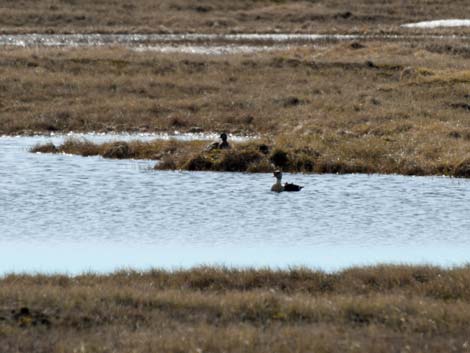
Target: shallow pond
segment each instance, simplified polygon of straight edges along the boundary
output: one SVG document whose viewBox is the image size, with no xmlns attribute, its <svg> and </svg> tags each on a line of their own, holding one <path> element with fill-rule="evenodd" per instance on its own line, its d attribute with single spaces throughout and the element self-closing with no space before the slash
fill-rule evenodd
<svg viewBox="0 0 470 353">
<path fill-rule="evenodd" d="M 170 268 L 207 264 L 222 264 L 232 266 L 262 266 L 281 267 L 302 265 L 329 270 L 380 262 L 429 263 L 444 265 L 460 265 L 470 260 L 470 180 L 439 177 L 416 177 L 369 175 L 285 175 L 285 179 L 305 185 L 305 189 L 298 193 L 273 194 L 269 190 L 274 178 L 269 174 L 259 174 L 153 171 L 153 161 L 115 160 L 65 155 L 32 154 L 27 151 L 34 143 L 50 141 L 59 142 L 63 137 L 39 137 L 0 137 L 0 273 L 11 271 L 56 271 L 74 273 L 88 270 L 107 271 L 128 266 L 144 269 L 152 266 Z M 156 136 L 114 136 L 88 135 L 89 139 L 99 141 L 114 139 L 150 139 Z M 194 138 L 190 135 L 181 135 L 177 138 Z"/>
</svg>

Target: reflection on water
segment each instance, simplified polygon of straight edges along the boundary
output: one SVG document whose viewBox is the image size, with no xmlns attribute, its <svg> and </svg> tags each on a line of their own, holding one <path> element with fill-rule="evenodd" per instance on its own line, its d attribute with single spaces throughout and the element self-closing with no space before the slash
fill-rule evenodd
<svg viewBox="0 0 470 353">
<path fill-rule="evenodd" d="M 161 52 L 176 52 L 191 53 L 191 49 L 195 54 L 229 54 L 237 52 L 242 53 L 248 53 L 269 50 L 287 49 L 293 46 L 303 45 L 321 42 L 330 42 L 360 40 L 400 41 L 427 40 L 469 40 L 470 36 L 460 35 L 437 35 L 419 34 L 415 35 L 399 34 L 299 34 L 275 33 L 259 34 L 255 33 L 241 34 L 202 34 L 195 33 L 191 34 L 12 34 L 0 34 L 0 46 L 29 47 L 67 47 L 123 46 L 136 49 L 140 51 L 149 50 L 157 50 Z"/>
<path fill-rule="evenodd" d="M 264 45 L 197 45 L 177 44 L 179 45 L 172 44 L 174 45 L 154 45 L 150 46 L 146 45 L 141 45 L 132 49 L 135 51 L 140 52 L 145 52 L 150 51 L 164 53 L 180 53 L 193 54 L 216 55 L 243 54 L 272 51 L 289 49 L 291 47 L 284 45 L 272 45 L 268 46 Z"/>
<path fill-rule="evenodd" d="M 36 46 L 63 46 L 67 47 L 88 46 L 113 45 L 133 45 L 172 42 L 197 42 L 201 43 L 206 42 L 295 42 L 309 42 L 329 40 L 344 40 L 359 39 L 366 36 L 350 35 L 306 34 L 22 34 L 20 35 L 0 35 L 0 45 L 21 46 L 27 47 Z"/>
<path fill-rule="evenodd" d="M 286 266 L 303 264 L 328 269 L 334 269 L 355 264 L 382 262 L 429 262 L 443 264 L 460 264 L 468 260 L 470 219 L 470 184 L 468 180 L 436 177 L 417 177 L 362 175 L 286 175 L 284 179 L 305 185 L 305 189 L 298 193 L 273 194 L 269 190 L 274 180 L 270 174 L 260 174 L 152 171 L 153 161 L 108 160 L 100 158 L 28 153 L 28 148 L 36 143 L 50 140 L 45 137 L 0 137 L 0 272 L 12 270 L 55 270 L 75 272 L 86 270 L 110 270 L 117 267 L 188 266 L 204 263 L 209 264 Z M 109 136 L 89 135 L 90 139 L 103 140 Z"/>
</svg>

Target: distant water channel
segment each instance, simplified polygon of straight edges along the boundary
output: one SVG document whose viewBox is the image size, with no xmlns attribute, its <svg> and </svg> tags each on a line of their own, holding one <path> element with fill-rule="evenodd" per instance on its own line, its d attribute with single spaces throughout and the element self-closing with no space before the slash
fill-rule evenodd
<svg viewBox="0 0 470 353">
<path fill-rule="evenodd" d="M 152 267 L 177 268 L 205 264 L 283 268 L 302 265 L 331 271 L 350 266 L 381 263 L 429 263 L 448 266 L 461 265 L 470 261 L 470 180 L 440 177 L 416 177 L 369 175 L 285 175 L 285 179 L 305 185 L 305 189 L 298 193 L 273 194 L 269 190 L 273 180 L 270 174 L 218 173 L 201 172 L 153 171 L 154 161 L 114 160 L 66 155 L 32 154 L 27 150 L 36 143 L 48 141 L 59 142 L 63 137 L 0 137 L 0 274 L 12 271 L 34 271 L 77 273 L 85 271 L 107 271 L 129 267 L 140 269 Z M 156 136 L 111 136 L 89 135 L 88 139 L 100 141 L 112 139 L 150 139 Z M 194 138 L 183 134 L 180 138 Z"/>
<path fill-rule="evenodd" d="M 29 48 L 52 47 L 66 48 L 89 47 L 122 47 L 141 52 L 149 51 L 165 53 L 180 53 L 210 55 L 246 54 L 266 51 L 286 50 L 288 49 L 342 41 L 352 41 L 357 40 L 366 41 L 370 40 L 391 41 L 453 40 L 469 40 L 470 36 L 419 34 L 415 35 L 399 34 L 331 34 L 277 33 L 213 34 L 192 33 L 180 34 L 54 34 L 37 34 L 0 34 L 0 47 L 24 47 Z"/>
</svg>

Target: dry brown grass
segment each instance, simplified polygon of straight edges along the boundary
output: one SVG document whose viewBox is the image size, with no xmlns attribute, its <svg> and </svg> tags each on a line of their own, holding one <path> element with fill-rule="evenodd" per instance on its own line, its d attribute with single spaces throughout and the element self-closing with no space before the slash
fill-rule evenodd
<svg viewBox="0 0 470 353">
<path fill-rule="evenodd" d="M 459 41 L 439 42 L 428 41 L 423 43 L 391 43 L 365 42 L 360 46 L 343 43 L 314 48 L 298 48 L 283 52 L 215 57 L 150 53 L 135 53 L 121 49 L 67 50 L 11 50 L 0 52 L 2 81 L 1 86 L 0 133 L 29 133 L 33 131 L 220 131 L 261 134 L 273 148 L 279 148 L 296 158 L 299 153 L 316 163 L 315 171 L 400 173 L 421 175 L 438 174 L 469 176 L 470 122 L 468 118 L 470 103 L 470 71 L 468 44 Z M 289 170 L 302 170 L 295 166 Z"/>
<path fill-rule="evenodd" d="M 467 267 L 448 270 L 425 266 L 378 266 L 369 268 L 355 268 L 331 274 L 299 268 L 286 271 L 214 268 L 201 268 L 171 272 L 156 270 L 145 272 L 123 271 L 108 275 L 87 274 L 76 277 L 56 275 L 7 275 L 0 280 L 0 340 L 3 352 L 194 352 L 381 352 L 465 352 L 469 350 L 468 341 L 470 313 L 470 271 Z"/>
<path fill-rule="evenodd" d="M 402 163 L 397 163 L 392 160 L 381 160 L 371 150 L 372 146 L 353 146 L 355 153 L 358 148 L 363 148 L 362 157 L 348 155 L 340 157 L 333 155 L 324 155 L 323 149 L 314 149 L 309 144 L 282 142 L 276 143 L 265 142 L 261 140 L 242 143 L 231 143 L 232 149 L 207 151 L 206 147 L 209 141 L 182 141 L 172 140 L 168 141 L 156 140 L 148 142 L 136 141 L 125 142 L 120 141 L 98 144 L 85 140 L 73 139 L 68 139 L 62 144 L 57 146 L 51 143 L 36 145 L 31 148 L 32 153 L 63 153 L 80 155 L 85 157 L 92 156 L 101 156 L 105 158 L 124 159 L 151 159 L 158 160 L 155 169 L 160 170 L 217 171 L 230 172 L 272 172 L 276 169 L 291 172 L 316 173 L 335 173 L 339 174 L 354 173 L 369 173 L 419 175 L 444 175 L 458 177 L 470 177 L 470 159 L 465 159 L 454 164 L 447 163 L 444 169 L 440 163 L 429 163 L 421 165 L 411 158 L 403 157 Z M 382 153 L 387 154 L 385 148 Z M 374 158 L 367 158 L 370 154 Z"/>
<path fill-rule="evenodd" d="M 102 156 L 106 158 L 125 159 L 162 159 L 167 155 L 186 154 L 203 149 L 207 142 L 205 141 L 191 141 L 187 142 L 183 141 L 171 140 L 167 141 L 163 140 L 154 140 L 149 142 L 137 141 L 132 141 L 128 142 L 120 141 L 99 144 L 83 139 L 68 138 L 63 144 L 56 146 L 52 143 L 48 143 L 32 147 L 31 152 L 36 153 L 63 153 L 81 155 L 85 157 L 90 156 Z"/>
<path fill-rule="evenodd" d="M 401 23 L 439 18 L 459 18 L 470 10 L 468 2 L 464 0 L 452 1 L 439 0 L 431 1 L 396 0 L 382 1 L 358 0 L 308 1 L 286 0 L 200 0 L 196 2 L 189 0 L 140 0 L 129 2 L 114 0 L 92 1 L 88 0 L 39 1 L 31 0 L 5 1 L 0 5 L 1 27 L 2 32 L 125 32 L 271 32 L 275 31 L 328 32 L 365 32 L 389 30 L 399 30 L 397 26 Z"/>
</svg>

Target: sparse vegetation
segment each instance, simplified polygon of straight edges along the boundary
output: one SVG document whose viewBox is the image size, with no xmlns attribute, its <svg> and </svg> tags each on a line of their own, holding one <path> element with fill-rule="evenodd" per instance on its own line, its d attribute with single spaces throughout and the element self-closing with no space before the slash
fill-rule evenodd
<svg viewBox="0 0 470 353">
<path fill-rule="evenodd" d="M 18 352 L 160 352 L 294 352 L 381 352 L 417 351 L 422 352 L 465 352 L 469 350 L 468 341 L 470 313 L 470 270 L 466 267 L 448 270 L 425 266 L 378 266 L 369 268 L 354 268 L 331 274 L 299 268 L 283 271 L 245 269 L 199 268 L 171 272 L 156 270 L 146 272 L 122 271 L 107 275 L 86 274 L 75 277 L 59 275 L 8 275 L 0 279 L 0 340 L 3 353 Z"/>
</svg>

